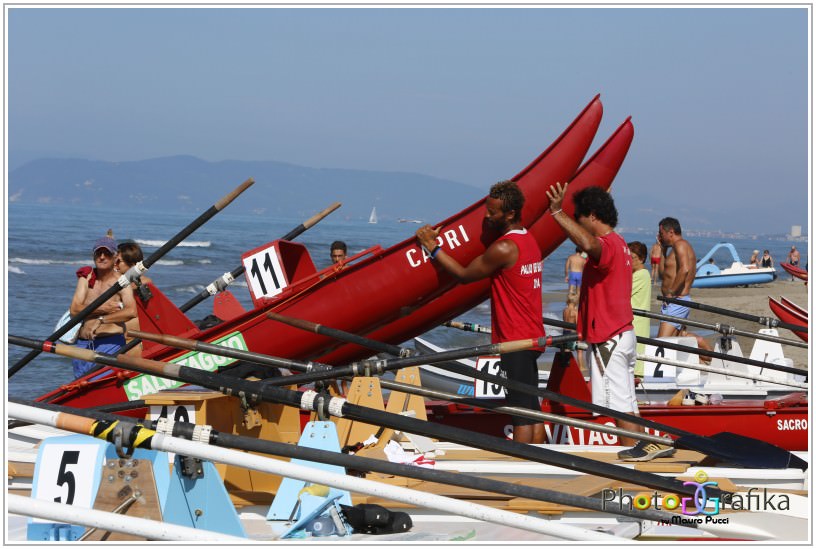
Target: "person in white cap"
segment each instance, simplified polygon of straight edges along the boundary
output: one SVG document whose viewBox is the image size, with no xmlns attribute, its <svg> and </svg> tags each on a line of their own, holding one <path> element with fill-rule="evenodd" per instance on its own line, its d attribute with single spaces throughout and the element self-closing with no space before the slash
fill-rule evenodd
<svg viewBox="0 0 816 549">
<path fill-rule="evenodd" d="M 76 344 L 78 347 L 92 349 L 101 353 L 114 354 L 125 344 L 124 331 L 124 323 L 136 317 L 137 311 L 131 287 L 127 286 L 85 317 L 79 332 Z M 113 285 L 117 283 L 119 274 L 114 268 L 114 262 L 117 255 L 117 243 L 111 236 L 105 236 L 95 241 L 92 249 L 94 264 L 93 269 L 85 267 L 76 272 L 78 279 L 70 309 L 70 313 L 72 317 L 77 315 Z M 97 366 L 92 362 L 73 359 L 73 371 L 76 378 L 82 377 Z"/>
</svg>

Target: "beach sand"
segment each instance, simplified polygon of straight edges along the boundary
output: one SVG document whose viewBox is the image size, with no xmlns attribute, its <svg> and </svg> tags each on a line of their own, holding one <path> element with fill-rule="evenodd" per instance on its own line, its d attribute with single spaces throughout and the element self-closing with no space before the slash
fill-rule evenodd
<svg viewBox="0 0 816 549">
<path fill-rule="evenodd" d="M 775 318 L 768 305 L 768 296 L 778 299 L 783 296 L 805 309 L 809 309 L 808 289 L 801 280 L 791 282 L 788 273 L 782 273 L 778 279 L 772 283 L 745 287 L 713 289 L 692 289 L 692 300 L 699 303 L 761 317 Z M 748 332 L 757 332 L 762 326 L 758 323 L 692 309 L 689 318 L 695 321 L 713 324 L 718 323 L 731 325 L 737 329 Z M 787 345 L 783 345 L 785 356 L 792 359 L 796 368 L 809 368 L 809 349 Z M 544 295 L 544 301 L 548 304 L 565 303 L 566 291 L 562 292 L 551 292 Z M 744 336 L 736 336 L 745 357 L 749 356 L 755 340 Z M 651 311 L 659 314 L 662 303 L 655 298 L 660 294 L 659 286 L 653 286 Z M 779 337 L 800 342 L 802 341 L 786 329 L 779 329 Z M 714 335 L 706 337 L 713 345 L 715 340 Z M 693 332 L 706 330 L 701 328 L 691 328 Z M 660 321 L 652 320 L 653 326 Z"/>
</svg>

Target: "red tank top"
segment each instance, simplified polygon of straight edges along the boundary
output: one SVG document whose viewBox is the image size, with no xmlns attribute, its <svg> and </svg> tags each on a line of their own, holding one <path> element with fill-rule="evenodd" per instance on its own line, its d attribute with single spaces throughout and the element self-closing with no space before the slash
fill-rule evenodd
<svg viewBox="0 0 816 549">
<path fill-rule="evenodd" d="M 518 258 L 514 266 L 496 271 L 491 277 L 491 307 L 492 339 L 493 343 L 541 337 L 545 334 L 542 319 L 541 271 L 542 267 L 541 253 L 535 240 L 525 229 L 510 231 L 498 239 L 510 240 L 515 243 L 519 251 Z"/>
<path fill-rule="evenodd" d="M 583 274 L 578 316 L 578 331 L 584 341 L 591 343 L 601 343 L 622 332 L 632 328 L 633 315 L 631 305 L 632 279 L 631 255 L 627 245 L 623 238 L 615 232 L 599 237 L 602 245 L 601 254 L 597 263 L 591 256 L 587 261 Z"/>
</svg>

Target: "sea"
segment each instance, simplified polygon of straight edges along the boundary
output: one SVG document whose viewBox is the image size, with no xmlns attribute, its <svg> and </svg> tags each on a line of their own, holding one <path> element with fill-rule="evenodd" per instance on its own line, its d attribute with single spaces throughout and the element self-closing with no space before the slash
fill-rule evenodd
<svg viewBox="0 0 816 549">
<path fill-rule="evenodd" d="M 92 263 L 91 245 L 110 228 L 117 240 L 132 239 L 141 244 L 147 257 L 198 216 L 200 212 L 149 211 L 142 208 L 105 208 L 57 204 L 30 204 L 8 203 L 7 208 L 7 285 L 6 314 L 8 334 L 42 340 L 55 331 L 55 324 L 69 306 L 76 283 L 75 270 Z M 303 218 L 272 218 L 259 215 L 231 213 L 228 208 L 219 213 L 151 267 L 147 274 L 177 306 L 185 303 L 216 278 L 240 265 L 242 253 L 279 238 L 303 222 Z M 329 246 L 335 240 L 346 241 L 350 256 L 377 244 L 387 248 L 413 236 L 419 224 L 381 219 L 374 225 L 364 219 L 344 219 L 340 209 L 295 239 L 306 246 L 318 270 L 330 265 Z M 73 377 L 69 359 L 43 353 L 8 380 L 8 396 L 27 399 L 34 398 L 71 381 Z M 566 259 L 574 250 L 574 245 L 568 240 L 543 261 L 542 292 L 565 291 L 564 264 Z M 475 346 L 489 342 L 489 335 L 463 332 L 451 328 L 437 327 L 424 335 L 429 341 L 448 348 Z M 731 239 L 743 261 L 747 262 L 753 249 L 769 249 L 776 262 L 784 261 L 792 242 L 777 240 Z M 490 325 L 490 303 L 486 301 L 460 317 L 460 321 Z M 243 277 L 232 283 L 231 291 L 246 308 L 252 308 L 248 287 Z M 699 259 L 718 242 L 717 238 L 689 237 Z M 29 352 L 26 348 L 6 346 L 6 363 L 8 368 Z M 193 319 L 203 318 L 212 312 L 212 300 L 206 300 L 187 313 Z M 560 318 L 565 303 L 545 299 L 545 315 Z M 627 241 L 640 240 L 650 247 L 655 234 L 623 234 Z M 729 266 L 732 260 L 721 250 L 714 260 L 721 267 Z M 795 243 L 802 253 L 802 265 L 807 263 L 807 245 Z"/>
</svg>

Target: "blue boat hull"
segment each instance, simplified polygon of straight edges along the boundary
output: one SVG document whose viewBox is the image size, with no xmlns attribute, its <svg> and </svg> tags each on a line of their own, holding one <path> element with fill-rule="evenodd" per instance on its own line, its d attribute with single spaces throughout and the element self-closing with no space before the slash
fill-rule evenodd
<svg viewBox="0 0 816 549">
<path fill-rule="evenodd" d="M 773 281 L 775 277 L 775 273 L 771 272 L 766 272 L 762 273 L 719 274 L 717 274 L 695 277 L 692 288 L 720 288 L 769 283 Z"/>
</svg>

